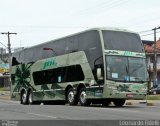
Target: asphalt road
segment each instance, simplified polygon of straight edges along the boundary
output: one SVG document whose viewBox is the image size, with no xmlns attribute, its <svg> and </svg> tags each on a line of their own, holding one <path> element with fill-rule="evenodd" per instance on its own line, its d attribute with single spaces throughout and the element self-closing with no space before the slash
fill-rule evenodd
<svg viewBox="0 0 160 126">
<path fill-rule="evenodd" d="M 59 105 L 20 105 L 19 102 L 10 101 L 0 100 L 0 119 L 3 120 L 48 120 L 49 125 L 50 124 L 49 120 L 63 120 L 58 122 L 63 123 L 66 125 L 66 121 L 68 120 L 72 120 L 77 126 L 77 121 L 79 121 L 83 120 L 83 121 L 88 120 L 91 122 L 92 119 L 92 125 L 98 121 L 95 121 L 96 120 L 100 121 L 101 120 L 159 120 L 160 118 L 160 105 L 152 106 L 147 106 L 144 104 L 135 104 L 131 106 L 127 105 L 123 107 L 119 108 L 113 106 L 107 107 L 96 106 L 84 107 L 79 106 Z M 91 123 L 87 123 L 88 124 L 90 124 Z M 87 124 L 86 123 L 82 123 Z"/>
</svg>

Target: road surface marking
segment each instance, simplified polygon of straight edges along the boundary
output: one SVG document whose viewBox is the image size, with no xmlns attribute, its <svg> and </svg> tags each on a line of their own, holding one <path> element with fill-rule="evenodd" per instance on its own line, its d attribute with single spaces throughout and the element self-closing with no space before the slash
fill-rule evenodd
<svg viewBox="0 0 160 126">
<path fill-rule="evenodd" d="M 31 113 L 26 113 L 28 114 L 38 116 L 45 117 L 49 118 L 56 119 L 57 117 L 45 115 L 41 114 Z"/>
</svg>

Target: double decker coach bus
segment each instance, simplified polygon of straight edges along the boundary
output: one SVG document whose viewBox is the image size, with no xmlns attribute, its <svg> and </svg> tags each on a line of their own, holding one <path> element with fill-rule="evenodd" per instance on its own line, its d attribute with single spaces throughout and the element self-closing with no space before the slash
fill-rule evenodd
<svg viewBox="0 0 160 126">
<path fill-rule="evenodd" d="M 126 100 L 129 99 L 137 100 L 145 98 L 148 77 L 147 76 L 146 62 L 143 44 L 138 34 L 127 30 L 108 28 L 95 28 L 72 35 L 27 48 L 12 54 L 12 60 L 11 79 L 12 83 L 11 88 L 11 99 L 20 100 L 21 104 L 37 104 L 42 102 L 47 103 L 54 103 L 58 101 L 63 104 L 67 103 L 71 105 L 77 105 L 78 103 L 83 106 L 99 103 L 107 107 L 112 101 L 115 106 L 123 106 Z"/>
</svg>

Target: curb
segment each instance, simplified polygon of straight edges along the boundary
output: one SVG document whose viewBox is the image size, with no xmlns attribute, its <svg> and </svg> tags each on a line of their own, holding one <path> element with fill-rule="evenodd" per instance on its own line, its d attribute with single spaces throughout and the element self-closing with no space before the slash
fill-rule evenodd
<svg viewBox="0 0 160 126">
<path fill-rule="evenodd" d="M 6 96 L 2 95 L 4 96 L 0 96 L 0 99 L 3 100 L 11 100 L 10 95 Z"/>
<path fill-rule="evenodd" d="M 10 91 L 0 91 L 0 95 L 10 95 Z"/>
<path fill-rule="evenodd" d="M 10 93 L 10 91 L 0 91 L 0 99 L 3 100 L 11 100 Z"/>
<path fill-rule="evenodd" d="M 133 102 L 126 102 L 125 105 L 133 105 Z"/>
<path fill-rule="evenodd" d="M 129 105 L 140 104 L 145 104 L 147 106 L 155 106 L 156 103 L 160 103 L 160 101 L 156 100 L 130 100 L 132 101 L 129 100 L 127 101 L 126 101 L 125 105 Z"/>
<path fill-rule="evenodd" d="M 146 105 L 149 106 L 155 106 L 155 103 L 149 102 L 147 102 Z"/>
</svg>

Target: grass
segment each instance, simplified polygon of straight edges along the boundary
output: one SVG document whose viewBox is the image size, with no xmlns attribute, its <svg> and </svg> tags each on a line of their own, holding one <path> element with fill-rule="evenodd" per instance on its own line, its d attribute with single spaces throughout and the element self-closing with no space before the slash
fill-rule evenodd
<svg viewBox="0 0 160 126">
<path fill-rule="evenodd" d="M 10 91 L 10 88 L 4 87 L 0 87 L 0 91 Z"/>
<path fill-rule="evenodd" d="M 0 86 L 0 91 L 5 91 L 5 88 L 1 87 Z"/>
<path fill-rule="evenodd" d="M 160 100 L 160 95 L 148 95 L 146 96 L 147 100 Z"/>
</svg>

